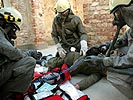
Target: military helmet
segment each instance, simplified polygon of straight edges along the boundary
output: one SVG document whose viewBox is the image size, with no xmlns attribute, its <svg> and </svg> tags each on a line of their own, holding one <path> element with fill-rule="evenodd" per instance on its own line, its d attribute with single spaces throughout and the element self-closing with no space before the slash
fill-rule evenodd
<svg viewBox="0 0 133 100">
<path fill-rule="evenodd" d="M 6 22 L 10 23 L 14 23 L 15 25 L 18 29 L 19 31 L 20 29 L 20 28 L 23 22 L 22 21 L 22 16 L 20 12 L 14 8 L 12 7 L 5 7 L 0 9 L 0 14 L 3 15 L 3 16 L 6 21 Z"/>
<path fill-rule="evenodd" d="M 70 3 L 66 0 L 58 0 L 55 6 L 54 10 L 58 12 L 64 12 L 66 10 L 71 8 Z"/>
<path fill-rule="evenodd" d="M 109 0 L 109 5 L 110 13 L 112 13 L 116 11 L 119 6 L 126 6 L 131 5 L 129 4 L 133 1 L 131 0 Z"/>
</svg>

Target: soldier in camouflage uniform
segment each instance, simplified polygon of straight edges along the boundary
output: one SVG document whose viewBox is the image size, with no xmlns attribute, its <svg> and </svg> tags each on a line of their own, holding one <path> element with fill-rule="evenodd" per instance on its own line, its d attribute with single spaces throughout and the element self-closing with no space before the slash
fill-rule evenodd
<svg viewBox="0 0 133 100">
<path fill-rule="evenodd" d="M 22 17 L 20 13 L 15 9 L 11 7 L 0 8 L 0 100 L 16 100 L 15 97 L 16 93 L 22 93 L 26 92 L 31 81 L 33 77 L 35 63 L 35 59 L 34 59 L 28 55 L 28 52 L 24 52 L 21 50 L 15 47 L 13 41 L 11 41 L 17 38 L 15 33 L 16 33 L 17 30 L 20 30 L 20 27 L 22 23 Z"/>
<path fill-rule="evenodd" d="M 66 53 L 70 52 L 71 47 L 75 47 L 77 52 L 81 52 L 79 53 L 85 55 L 86 52 L 88 48 L 87 43 L 87 35 L 80 18 L 73 13 L 71 9 L 70 3 L 66 0 L 58 0 L 55 7 L 55 10 L 58 14 L 54 19 L 53 21 L 52 30 L 51 34 L 54 41 L 57 47 L 58 55 L 59 56 L 63 58 L 66 54 Z"/>
<path fill-rule="evenodd" d="M 80 64 L 70 71 L 70 72 L 72 76 L 76 75 L 80 73 L 81 74 L 87 75 L 88 77 L 82 80 L 76 84 L 75 85 L 76 88 L 82 90 L 86 89 L 87 88 L 92 85 L 98 81 L 103 77 L 105 76 L 106 69 L 95 67 L 91 67 L 89 63 L 87 62 L 83 62 Z M 57 67 L 59 67 L 60 68 L 65 62 L 68 66 L 69 67 L 73 65 L 73 64 L 81 59 L 84 59 L 85 56 L 81 56 L 79 52 L 69 52 L 64 58 L 58 57 L 54 57 L 49 60 L 48 61 L 48 62 L 44 65 L 50 69 Z"/>
<path fill-rule="evenodd" d="M 120 52 L 116 55 L 112 55 L 109 57 L 107 57 L 101 58 L 97 56 L 93 57 L 88 57 L 88 63 L 92 64 L 91 65 L 91 66 L 96 67 L 98 66 L 102 68 L 108 68 L 107 79 L 130 100 L 133 100 L 133 0 L 110 0 L 109 5 L 111 13 L 115 14 L 114 15 L 114 17 L 113 24 L 117 26 L 117 30 L 120 30 L 124 25 L 128 25 L 129 27 L 129 29 L 125 32 L 123 36 L 118 39 L 114 45 L 113 49 L 115 49 L 117 48 L 119 52 L 119 48 L 120 49 L 125 52 Z M 111 45 L 112 42 L 111 42 L 104 45 L 105 47 L 103 48 L 108 48 L 108 45 Z M 125 50 L 122 48 L 126 48 Z"/>
</svg>

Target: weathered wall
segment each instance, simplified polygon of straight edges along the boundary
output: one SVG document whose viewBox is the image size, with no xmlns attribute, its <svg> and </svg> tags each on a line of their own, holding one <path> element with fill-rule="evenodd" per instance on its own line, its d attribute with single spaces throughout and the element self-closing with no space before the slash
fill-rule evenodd
<svg viewBox="0 0 133 100">
<path fill-rule="evenodd" d="M 17 46 L 22 46 L 26 48 L 36 48 L 40 49 L 45 48 L 49 45 L 53 44 L 54 43 L 50 35 L 53 18 L 55 15 L 53 11 L 53 8 L 56 2 L 56 0 L 9 0 L 12 6 L 13 6 L 19 10 L 22 14 L 24 21 L 23 25 L 22 26 L 21 31 L 17 33 L 18 37 L 18 38 L 16 41 Z M 109 13 L 108 0 L 69 0 L 72 6 L 72 8 L 75 14 L 79 15 L 82 20 L 85 27 L 86 28 L 89 40 L 89 44 L 99 44 L 112 39 L 112 38 L 114 31 L 115 28 L 111 25 L 112 17 Z"/>
<path fill-rule="evenodd" d="M 55 0 L 10 0 L 11 5 L 18 9 L 22 14 L 24 22 L 23 24 L 20 32 L 17 33 L 18 37 L 16 41 L 16 45 L 20 47 L 27 48 L 34 48 L 41 49 L 46 47 L 51 44 L 53 44 L 53 42 L 50 34 L 51 30 L 52 21 L 55 14 L 54 15 L 53 8 L 55 3 L 53 3 L 57 1 Z"/>
<path fill-rule="evenodd" d="M 33 24 L 33 18 L 32 7 L 31 3 L 32 4 L 30 0 L 10 0 L 11 5 L 17 9 L 22 14 L 23 18 L 23 23 L 21 27 L 21 31 L 17 32 L 17 36 L 18 36 L 16 40 L 16 42 L 15 40 L 17 46 L 23 46 L 25 48 L 35 48 L 35 42 L 34 42 L 36 37 L 35 34 L 34 29 L 33 31 L 33 26 L 32 22 Z"/>
<path fill-rule="evenodd" d="M 4 1 L 0 0 L 0 8 L 3 7 L 3 2 Z"/>
<path fill-rule="evenodd" d="M 84 0 L 84 22 L 86 26 L 86 30 L 88 31 L 88 35 L 90 43 L 91 44 L 100 44 L 111 39 L 112 39 L 112 37 L 114 33 L 114 29 L 111 22 L 112 22 L 112 16 L 110 14 L 108 4 L 108 0 Z"/>
</svg>

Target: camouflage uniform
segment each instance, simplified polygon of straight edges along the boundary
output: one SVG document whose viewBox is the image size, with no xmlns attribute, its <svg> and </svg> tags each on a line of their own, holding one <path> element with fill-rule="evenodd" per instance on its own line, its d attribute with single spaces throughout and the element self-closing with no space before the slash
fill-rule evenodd
<svg viewBox="0 0 133 100">
<path fill-rule="evenodd" d="M 35 64 L 35 60 L 31 57 L 30 57 L 25 53 L 23 52 L 19 49 L 14 46 L 13 46 L 8 37 L 6 32 L 0 26 L 0 91 L 0 100 L 9 100 L 7 99 L 3 99 L 6 98 L 8 96 L 12 95 L 12 93 L 18 93 L 26 92 L 31 81 L 33 77 L 34 68 Z"/>
<path fill-rule="evenodd" d="M 71 47 L 75 47 L 78 52 L 80 51 L 80 41 L 82 40 L 86 40 L 87 42 L 87 35 L 82 23 L 80 18 L 78 16 L 74 15 L 72 11 L 70 9 L 70 12 L 67 18 L 64 21 L 64 17 L 63 19 L 60 13 L 54 18 L 54 19 L 52 27 L 52 32 L 51 34 L 53 39 L 55 43 L 55 44 L 60 43 L 61 43 L 62 46 L 67 52 L 71 50 L 70 49 Z"/>
<path fill-rule="evenodd" d="M 70 71 L 72 76 L 73 76 L 80 73 L 88 76 L 88 77 L 80 81 L 78 84 L 80 86 L 80 90 L 83 90 L 87 88 L 101 79 L 105 74 L 106 70 L 102 70 L 101 68 L 95 67 L 91 67 L 89 63 L 87 62 L 82 62 L 81 64 L 74 69 Z M 59 57 L 55 57 L 50 59 L 46 64 L 47 67 L 52 68 L 57 67 L 61 67 L 63 63 L 66 63 L 69 67 L 73 65 L 73 64 L 79 60 L 85 58 L 82 56 L 77 52 L 69 52 L 64 59 L 63 59 Z"/>
<path fill-rule="evenodd" d="M 98 67 L 104 68 L 102 67 L 108 68 L 107 79 L 121 92 L 125 95 L 128 99 L 133 100 L 133 0 L 109 0 L 109 3 L 110 13 L 113 13 L 114 17 L 114 18 L 112 22 L 114 26 L 115 24 L 117 27 L 117 31 L 111 45 L 110 46 L 109 50 L 108 49 L 106 56 L 108 57 L 102 58 L 98 57 L 98 56 L 94 58 L 90 57 L 87 57 L 90 59 L 86 60 L 93 65 L 95 67 L 100 66 Z M 109 58 L 108 53 L 108 51 L 113 48 L 112 46 L 115 46 L 114 48 L 121 49 L 121 51 L 123 47 L 126 48 L 126 53 L 124 52 L 121 54 L 122 53 L 117 53 L 120 55 L 111 55 Z M 115 41 L 117 38 L 117 36 L 115 36 L 119 33 L 120 29 L 125 25 L 127 25 L 129 26 L 129 30 L 126 31 L 122 38 L 115 42 Z M 117 43 L 118 42 L 119 45 L 117 45 Z M 116 43 L 115 45 L 113 44 Z M 116 48 L 116 44 L 117 46 Z"/>
<path fill-rule="evenodd" d="M 107 57 L 106 56 L 103 60 L 105 66 L 112 66 L 113 64 L 113 68 L 109 69 L 108 73 L 107 74 L 107 79 L 111 82 L 112 82 L 115 87 L 116 87 L 129 98 L 133 98 L 133 70 L 133 58 L 132 60 L 133 56 L 133 37 L 132 39 L 133 29 L 131 28 L 128 30 L 127 30 L 123 36 L 123 37 L 119 38 L 123 41 L 121 41 L 121 45 L 115 45 L 115 49 L 116 47 L 119 48 L 120 46 L 120 50 L 118 49 L 119 51 L 117 56 Z M 131 74 L 131 75 L 127 73 L 126 75 L 125 72 L 125 71 L 129 71 Z M 123 49 L 122 47 L 127 47 Z M 118 70 L 119 68 L 119 72 Z"/>
</svg>

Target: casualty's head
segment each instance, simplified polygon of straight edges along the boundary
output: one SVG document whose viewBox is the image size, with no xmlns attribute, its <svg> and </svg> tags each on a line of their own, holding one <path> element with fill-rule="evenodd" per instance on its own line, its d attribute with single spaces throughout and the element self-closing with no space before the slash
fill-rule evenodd
<svg viewBox="0 0 133 100">
<path fill-rule="evenodd" d="M 16 34 L 15 33 L 18 29 L 19 31 L 22 24 L 22 16 L 20 12 L 14 8 L 12 7 L 3 7 L 5 8 L 1 8 L 0 11 L 0 26 L 8 33 L 6 34 L 13 36 L 10 38 L 15 39 L 16 38 Z"/>
<path fill-rule="evenodd" d="M 58 0 L 54 8 L 54 9 L 56 13 L 60 13 L 60 14 L 65 16 L 70 12 L 71 6 L 69 1 L 65 0 Z"/>
<path fill-rule="evenodd" d="M 109 0 L 109 5 L 110 13 L 113 13 L 114 15 L 114 17 L 113 24 L 118 26 L 122 27 L 127 24 L 129 27 L 133 27 L 133 0 Z"/>
</svg>

